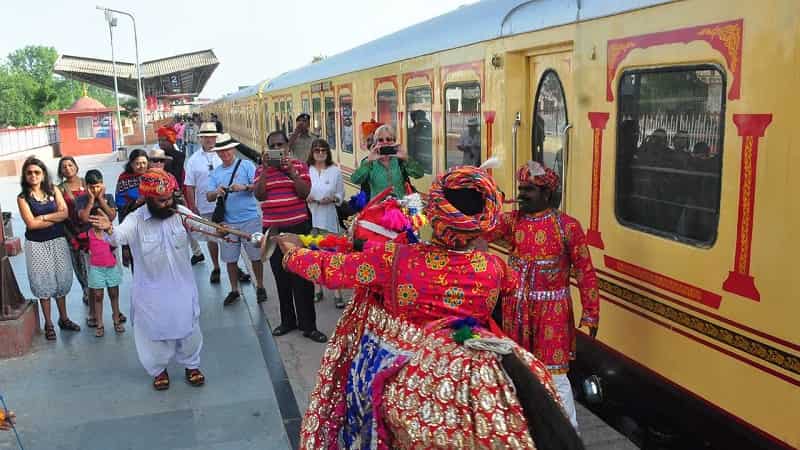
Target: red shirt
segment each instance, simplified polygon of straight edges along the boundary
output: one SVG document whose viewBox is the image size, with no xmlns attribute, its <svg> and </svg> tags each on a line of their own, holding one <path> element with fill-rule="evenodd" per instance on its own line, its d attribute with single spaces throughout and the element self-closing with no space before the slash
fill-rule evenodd
<svg viewBox="0 0 800 450">
<path fill-rule="evenodd" d="M 264 227 L 284 227 L 294 225 L 309 220 L 309 215 L 306 201 L 299 197 L 294 187 L 294 183 L 285 172 L 273 167 L 269 167 L 265 170 L 263 166 L 259 166 L 255 174 L 256 178 L 266 175 L 266 185 L 267 199 L 261 203 L 261 207 L 263 215 L 262 220 Z M 292 159 L 291 162 L 298 174 L 300 179 L 310 184 L 310 177 L 307 165 L 296 159 Z"/>
</svg>

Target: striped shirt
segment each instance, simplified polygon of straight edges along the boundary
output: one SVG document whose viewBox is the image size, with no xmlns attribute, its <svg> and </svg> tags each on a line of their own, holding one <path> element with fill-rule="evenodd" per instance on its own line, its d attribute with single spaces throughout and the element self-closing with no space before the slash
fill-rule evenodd
<svg viewBox="0 0 800 450">
<path fill-rule="evenodd" d="M 309 216 L 306 201 L 298 196 L 294 187 L 294 182 L 285 173 L 274 167 L 269 167 L 265 170 L 263 166 L 259 166 L 255 174 L 256 178 L 266 176 L 265 186 L 267 199 L 261 203 L 263 227 L 284 227 L 297 224 L 309 220 Z M 310 184 L 310 177 L 307 165 L 299 160 L 293 158 L 291 162 L 302 180 Z"/>
</svg>

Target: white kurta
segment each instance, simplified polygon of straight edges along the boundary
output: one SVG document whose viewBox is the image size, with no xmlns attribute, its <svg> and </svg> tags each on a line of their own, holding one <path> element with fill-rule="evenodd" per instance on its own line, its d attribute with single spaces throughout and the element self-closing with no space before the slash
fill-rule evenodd
<svg viewBox="0 0 800 450">
<path fill-rule="evenodd" d="M 142 334 L 152 340 L 168 340 L 183 339 L 191 335 L 200 316 L 199 297 L 189 257 L 189 233 L 184 227 L 180 216 L 176 214 L 164 220 L 152 217 L 147 207 L 143 206 L 125 218 L 122 224 L 114 228 L 110 236 L 111 243 L 116 246 L 129 245 L 133 256 L 134 270 L 131 291 L 131 317 L 133 325 L 141 330 Z M 178 206 L 181 211 L 190 213 L 186 207 Z"/>
<path fill-rule="evenodd" d="M 335 233 L 339 233 L 339 221 L 335 205 L 340 203 L 344 198 L 344 189 L 342 177 L 340 169 L 336 165 L 332 165 L 321 171 L 313 166 L 309 167 L 309 172 L 311 180 L 311 188 L 308 196 L 308 200 L 320 200 L 326 197 L 334 197 L 337 203 L 321 204 L 315 202 L 309 201 L 309 207 L 312 217 L 312 226 L 316 228 L 326 230 Z"/>
</svg>

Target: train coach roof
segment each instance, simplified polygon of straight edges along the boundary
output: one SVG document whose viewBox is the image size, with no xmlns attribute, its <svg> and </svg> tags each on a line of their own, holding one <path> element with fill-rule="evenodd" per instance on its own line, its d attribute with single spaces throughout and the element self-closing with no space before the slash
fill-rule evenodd
<svg viewBox="0 0 800 450">
<path fill-rule="evenodd" d="M 263 92 L 273 91 L 407 59 L 498 38 L 610 15 L 658 4 L 669 3 L 673 0 L 485 0 L 476 3 L 460 7 L 455 10 L 317 62 L 285 73 L 269 81 L 253 85 L 256 90 L 263 85 Z M 224 100 L 241 97 L 240 92 L 227 96 Z"/>
</svg>

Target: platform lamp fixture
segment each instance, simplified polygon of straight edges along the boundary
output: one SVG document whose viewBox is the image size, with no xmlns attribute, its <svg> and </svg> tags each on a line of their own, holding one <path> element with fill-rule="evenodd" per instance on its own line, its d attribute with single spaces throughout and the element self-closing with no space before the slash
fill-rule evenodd
<svg viewBox="0 0 800 450">
<path fill-rule="evenodd" d="M 109 27 L 111 50 L 112 70 L 113 74 L 115 101 L 116 103 L 118 144 L 120 147 L 124 145 L 124 135 L 122 127 L 121 114 L 120 109 L 118 84 L 113 35 L 113 28 L 117 26 L 117 18 L 109 11 L 105 9 L 104 14 Z"/>
<path fill-rule="evenodd" d="M 140 120 L 142 136 L 142 145 L 146 145 L 147 143 L 146 127 L 144 115 L 144 94 L 142 85 L 141 70 L 139 59 L 138 34 L 137 33 L 135 17 L 131 13 L 104 7 L 99 5 L 95 8 L 104 12 L 106 19 L 109 23 L 110 27 L 116 26 L 116 19 L 114 16 L 115 13 L 127 16 L 131 18 L 133 25 L 135 46 L 136 64 L 138 84 L 139 119 Z"/>
</svg>

